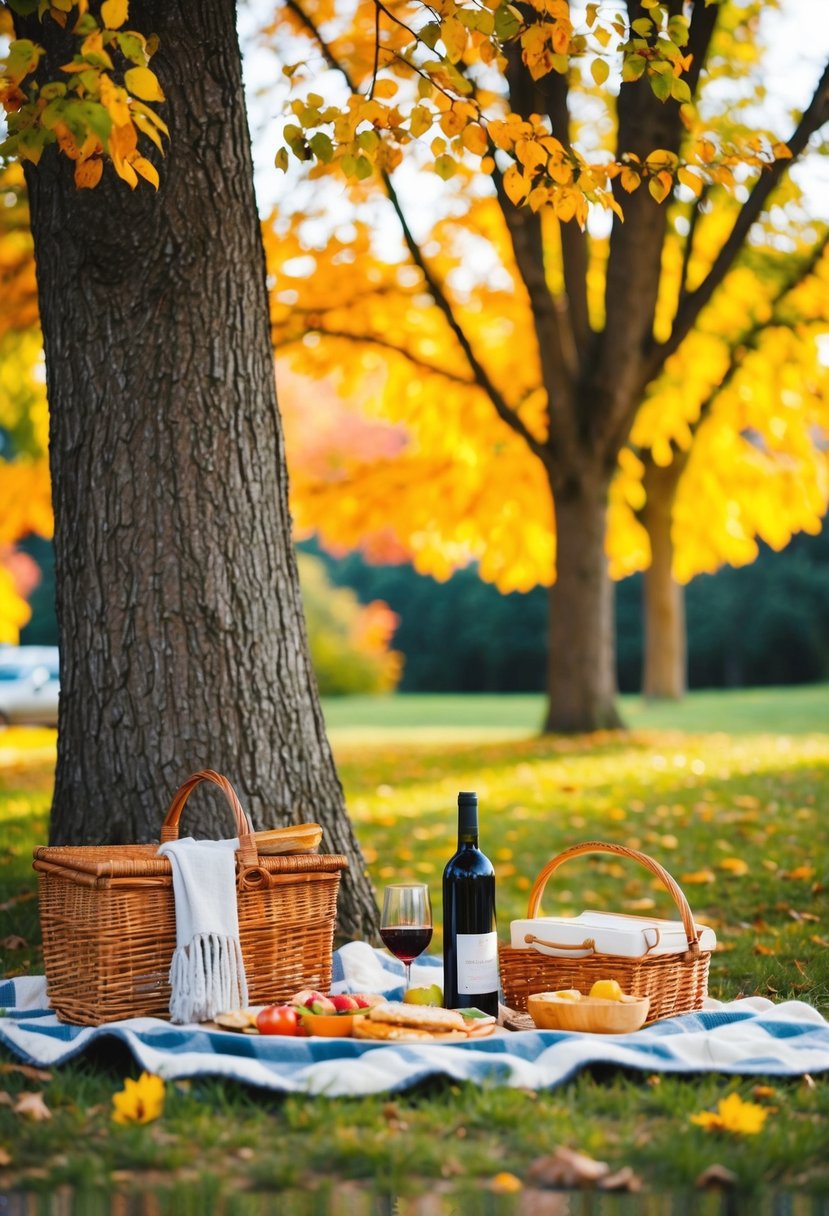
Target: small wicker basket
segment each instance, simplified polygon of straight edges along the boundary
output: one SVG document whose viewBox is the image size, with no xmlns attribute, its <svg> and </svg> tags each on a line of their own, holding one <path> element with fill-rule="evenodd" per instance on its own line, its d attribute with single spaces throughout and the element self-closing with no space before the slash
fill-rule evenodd
<svg viewBox="0 0 829 1216">
<path fill-rule="evenodd" d="M 587 994 L 596 979 L 616 979 L 624 992 L 636 996 L 649 996 L 650 1004 L 647 1024 L 665 1018 L 700 1009 L 707 994 L 707 983 L 711 952 L 700 948 L 700 933 L 683 892 L 675 881 L 660 864 L 645 854 L 619 845 L 592 841 L 572 846 L 547 863 L 538 876 L 530 894 L 528 917 L 538 916 L 544 888 L 550 876 L 565 862 L 587 853 L 608 853 L 640 863 L 663 883 L 678 908 L 688 944 L 686 949 L 677 953 L 652 955 L 648 951 L 635 959 L 598 952 L 592 942 L 587 941 L 577 946 L 556 946 L 561 949 L 590 950 L 589 954 L 576 958 L 554 956 L 532 949 L 501 945 L 500 963 L 505 1005 L 516 1011 L 526 1011 L 528 997 L 536 993 L 572 988 Z"/>
<path fill-rule="evenodd" d="M 42 847 L 35 850 L 34 869 L 38 871 L 40 913 L 48 994 L 59 1019 L 91 1026 L 137 1016 L 169 1017 L 168 972 L 177 941 L 171 865 L 152 844 L 114 846 Z M 210 769 L 193 774 L 174 795 L 161 829 L 161 842 L 177 839 L 180 815 L 191 791 L 202 782 L 214 783 L 223 791 L 234 817 L 239 846 L 236 856 L 239 929 L 251 1005 L 279 1002 L 305 987 L 327 991 L 331 981 L 334 926 L 340 875 L 348 863 L 343 855 L 305 854 L 287 856 L 259 855 L 252 825 L 228 779 Z"/>
</svg>

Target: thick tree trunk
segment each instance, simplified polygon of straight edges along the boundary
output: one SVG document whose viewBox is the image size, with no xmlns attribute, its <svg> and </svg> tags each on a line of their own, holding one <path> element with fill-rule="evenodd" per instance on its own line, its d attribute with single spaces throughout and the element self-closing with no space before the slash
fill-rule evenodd
<svg viewBox="0 0 829 1216">
<path fill-rule="evenodd" d="M 677 483 L 682 469 L 677 462 L 663 469 L 651 462 L 647 465 L 644 481 L 647 497 L 640 517 L 649 537 L 651 549 L 651 563 L 644 576 L 644 609 L 645 643 L 642 689 L 647 698 L 680 700 L 686 692 L 687 664 L 684 600 L 684 589 L 673 577 L 672 513 Z"/>
<path fill-rule="evenodd" d="M 554 490 L 557 541 L 556 580 L 549 592 L 548 710 L 543 729 L 548 732 L 577 732 L 619 727 L 621 723 L 615 703 L 616 685 L 613 600 L 613 587 L 608 573 L 605 543 L 607 505 L 607 485 L 604 477 L 597 473 Z"/>
<path fill-rule="evenodd" d="M 233 0 L 188 5 L 181 0 L 132 0 L 130 18 L 135 27 L 161 37 L 153 63 L 168 99 L 162 111 L 172 133 L 158 194 L 143 183 L 133 192 L 107 168 L 99 188 L 78 192 L 72 182 L 72 165 L 50 149 L 28 176 L 47 364 L 61 663 L 59 741 L 51 836 L 53 843 L 152 841 L 172 792 L 195 769 L 211 766 L 230 777 L 257 827 L 315 820 L 325 826 L 324 849 L 346 853 L 351 861 L 340 901 L 340 931 L 351 936 L 374 931 L 377 908 L 345 809 L 310 666 L 290 526 L 283 440 L 276 402 L 263 253 L 255 201 Z M 229 819 L 199 793 L 188 824 L 198 836 L 229 829 Z M 39 40 L 61 36 L 53 22 L 31 30 Z M 65 46 L 53 45 L 50 68 L 65 61 Z"/>
</svg>

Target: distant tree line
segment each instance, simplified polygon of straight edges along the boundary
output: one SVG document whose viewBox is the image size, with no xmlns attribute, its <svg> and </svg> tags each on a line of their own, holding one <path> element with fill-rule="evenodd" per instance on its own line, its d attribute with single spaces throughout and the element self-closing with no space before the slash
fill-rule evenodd
<svg viewBox="0 0 829 1216">
<path fill-rule="evenodd" d="M 545 690 L 547 592 L 542 587 L 526 594 L 503 595 L 479 579 L 473 568 L 459 571 L 444 584 L 418 574 L 409 565 L 370 566 L 356 553 L 337 559 L 321 553 L 333 584 L 352 588 L 361 601 L 384 600 L 401 620 L 391 644 L 405 656 L 400 691 L 524 692 Z M 725 567 L 715 574 L 698 576 L 687 586 L 688 672 L 690 688 L 742 687 L 815 682 L 829 679 L 829 527 L 816 537 L 798 534 L 781 554 L 764 548 L 754 563 L 738 569 Z M 643 654 L 641 576 L 636 575 L 615 585 L 619 687 L 624 692 L 640 691 Z"/>
<path fill-rule="evenodd" d="M 400 619 L 390 645 L 404 656 L 400 691 L 524 692 L 544 690 L 547 596 L 542 587 L 525 594 L 504 595 L 479 579 L 474 569 L 461 570 L 445 583 L 417 574 L 410 565 L 370 566 L 357 553 L 333 559 L 311 541 L 299 548 L 319 558 L 334 589 L 350 589 L 363 605 L 383 600 Z M 817 537 L 798 534 L 781 554 L 764 549 L 752 565 L 736 569 L 727 566 L 713 575 L 700 575 L 686 588 L 690 688 L 757 686 L 829 681 L 829 527 Z M 638 574 L 616 585 L 616 609 L 619 686 L 625 692 L 640 691 L 643 654 L 641 578 Z M 32 619 L 21 635 L 22 644 L 57 643 L 50 543 L 32 536 L 23 546 L 41 566 L 42 578 L 31 598 Z M 331 657 L 317 674 L 325 695 L 354 690 L 351 667 L 346 685 L 328 670 Z M 324 587 L 305 579 L 306 611 L 315 619 L 324 599 Z"/>
</svg>

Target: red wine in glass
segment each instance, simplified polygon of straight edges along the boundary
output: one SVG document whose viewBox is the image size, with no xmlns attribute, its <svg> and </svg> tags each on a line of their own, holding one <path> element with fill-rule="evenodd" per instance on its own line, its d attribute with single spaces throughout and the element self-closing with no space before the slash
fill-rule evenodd
<svg viewBox="0 0 829 1216">
<path fill-rule="evenodd" d="M 433 931 L 432 926 L 419 926 L 415 927 L 388 927 L 380 929 L 380 935 L 385 945 L 393 955 L 405 964 L 409 964 L 425 950 L 431 940 Z"/>
<path fill-rule="evenodd" d="M 432 938 L 432 914 L 428 886 L 424 884 L 393 884 L 385 888 L 381 920 L 380 935 L 388 950 L 404 963 L 406 988 L 411 987 L 411 962 L 425 950 Z"/>
</svg>

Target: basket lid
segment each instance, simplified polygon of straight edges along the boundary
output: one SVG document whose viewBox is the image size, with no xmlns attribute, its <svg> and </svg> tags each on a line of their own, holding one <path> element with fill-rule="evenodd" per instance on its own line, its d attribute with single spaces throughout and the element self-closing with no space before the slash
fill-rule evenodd
<svg viewBox="0 0 829 1216">
<path fill-rule="evenodd" d="M 135 844 L 118 846 L 41 846 L 33 851 L 35 869 L 48 868 L 53 871 L 59 869 L 65 872 L 91 875 L 101 878 L 171 878 L 172 872 L 169 858 L 158 855 L 158 844 Z M 262 855 L 258 862 L 262 869 L 275 874 L 322 872 L 346 869 L 348 865 L 347 857 L 337 854 L 298 853 L 287 855 Z"/>
<path fill-rule="evenodd" d="M 598 953 L 633 958 L 682 953 L 689 947 L 683 922 L 621 914 L 586 910 L 574 917 L 537 917 L 511 921 L 511 947 L 532 950 L 551 956 L 576 958 Z M 716 934 L 709 927 L 697 924 L 700 951 L 712 951 L 716 945 Z"/>
</svg>

